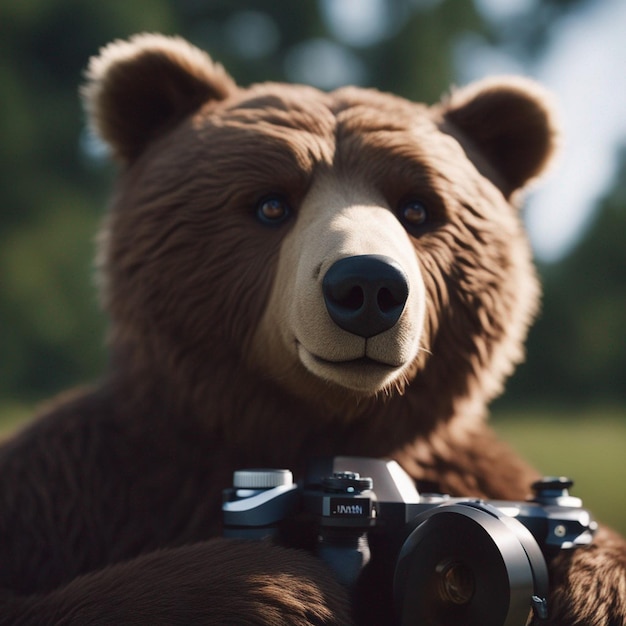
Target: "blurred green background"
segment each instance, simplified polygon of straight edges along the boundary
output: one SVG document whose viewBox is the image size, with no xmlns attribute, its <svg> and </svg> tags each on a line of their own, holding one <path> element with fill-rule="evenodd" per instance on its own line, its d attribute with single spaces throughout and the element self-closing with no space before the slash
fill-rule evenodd
<svg viewBox="0 0 626 626">
<path fill-rule="evenodd" d="M 145 30 L 182 35 L 207 50 L 224 64 L 240 84 L 266 80 L 287 80 L 314 84 L 327 90 L 348 82 L 374 87 L 433 103 L 454 83 L 505 70 L 542 76 L 542 68 L 552 68 L 552 76 L 565 77 L 571 73 L 575 53 L 556 54 L 577 25 L 591 36 L 596 15 L 625 16 L 616 0 L 276 0 L 272 2 L 233 0 L 110 0 L 105 3 L 86 3 L 81 0 L 23 0 L 0 3 L 0 430 L 5 434 L 29 416 L 37 403 L 64 388 L 96 378 L 107 360 L 102 346 L 105 322 L 99 311 L 92 269 L 93 241 L 114 173 L 102 147 L 87 132 L 77 93 L 88 58 L 109 41 Z M 626 533 L 626 497 L 622 483 L 626 476 L 626 151 L 616 148 L 625 137 L 625 128 L 605 131 L 613 149 L 604 182 L 585 198 L 575 188 L 601 159 L 595 148 L 580 168 L 581 175 L 560 176 L 555 196 L 564 200 L 541 205 L 539 190 L 529 198 L 528 216 L 546 292 L 542 313 L 529 338 L 527 361 L 510 382 L 506 395 L 493 406 L 495 428 L 544 472 L 573 475 L 579 494 L 599 517 Z M 625 85 L 611 82 L 611 67 L 598 63 L 592 75 L 609 72 L 601 95 L 589 85 L 588 95 L 601 102 L 613 102 Z M 572 235 L 556 240 L 573 226 L 573 196 L 587 211 Z M 584 121 L 573 129 L 588 129 L 587 142 L 600 136 L 600 121 Z M 580 103 L 565 90 L 564 108 Z M 553 235 L 541 229 L 551 214 Z M 618 55 L 614 57 L 616 75 L 623 66 Z M 608 109 L 597 120 L 609 120 Z"/>
</svg>

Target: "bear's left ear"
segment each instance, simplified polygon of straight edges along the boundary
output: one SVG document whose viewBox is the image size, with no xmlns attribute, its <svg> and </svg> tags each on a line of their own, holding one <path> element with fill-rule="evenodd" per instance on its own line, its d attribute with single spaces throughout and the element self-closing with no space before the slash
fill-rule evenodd
<svg viewBox="0 0 626 626">
<path fill-rule="evenodd" d="M 482 80 L 453 92 L 449 98 L 439 105 L 444 118 L 450 124 L 444 124 L 443 130 L 457 137 L 472 160 L 480 167 L 480 158 L 485 160 L 490 171 L 485 172 L 508 198 L 530 180 L 543 172 L 551 161 L 558 143 L 559 134 L 551 96 L 534 81 L 519 77 L 501 77 Z"/>
<path fill-rule="evenodd" d="M 208 101 L 223 99 L 236 90 L 236 84 L 220 65 L 213 62 L 207 54 L 180 38 L 151 34 L 139 34 L 126 41 L 116 41 L 103 48 L 97 57 L 92 58 L 86 73 L 87 83 L 81 90 L 90 123 L 96 134 L 108 144 L 114 156 L 123 162 L 128 162 L 138 156 L 151 141 Z"/>
</svg>

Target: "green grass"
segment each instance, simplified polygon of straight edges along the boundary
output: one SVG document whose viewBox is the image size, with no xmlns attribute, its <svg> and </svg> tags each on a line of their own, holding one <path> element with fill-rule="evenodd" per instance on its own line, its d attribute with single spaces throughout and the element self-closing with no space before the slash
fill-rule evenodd
<svg viewBox="0 0 626 626">
<path fill-rule="evenodd" d="M 626 409 L 597 409 L 568 412 L 517 412 L 493 416 L 492 424 L 503 439 L 507 441 L 524 457 L 530 461 L 545 475 L 565 475 L 576 481 L 571 494 L 582 498 L 585 506 L 591 510 L 596 519 L 626 535 Z"/>
<path fill-rule="evenodd" d="M 573 412 L 523 411 L 496 414 L 492 419 L 492 424 L 503 439 L 507 441 L 523 456 L 530 461 L 545 475 L 566 475 L 574 479 L 575 485 L 572 494 L 581 497 L 597 519 L 626 535 L 626 407 L 617 409 L 588 409 Z M 17 426 L 32 414 L 32 408 L 16 404 L 0 405 L 0 439 L 4 438 Z"/>
<path fill-rule="evenodd" d="M 0 405 L 0 441 L 10 435 L 12 431 L 31 417 L 34 413 L 34 408 L 29 406 L 15 403 L 5 403 Z"/>
</svg>

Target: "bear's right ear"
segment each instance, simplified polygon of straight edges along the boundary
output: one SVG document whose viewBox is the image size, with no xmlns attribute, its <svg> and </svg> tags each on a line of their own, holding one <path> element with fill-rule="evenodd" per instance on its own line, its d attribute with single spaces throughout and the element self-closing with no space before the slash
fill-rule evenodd
<svg viewBox="0 0 626 626">
<path fill-rule="evenodd" d="M 154 34 L 140 34 L 127 41 L 116 41 L 103 48 L 98 56 L 92 58 L 86 72 L 87 83 L 81 91 L 91 126 L 98 136 L 109 145 L 115 158 L 127 162 L 138 156 L 148 143 L 198 108 L 206 101 L 224 99 L 237 88 L 231 77 L 205 53 L 182 39 Z"/>
</svg>

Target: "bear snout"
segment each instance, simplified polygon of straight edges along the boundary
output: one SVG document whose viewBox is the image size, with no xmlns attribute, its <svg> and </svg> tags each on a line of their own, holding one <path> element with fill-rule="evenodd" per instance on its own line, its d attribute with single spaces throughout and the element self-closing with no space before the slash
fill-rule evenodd
<svg viewBox="0 0 626 626">
<path fill-rule="evenodd" d="M 326 178 L 326 186 L 312 190 L 300 207 L 297 221 L 283 241 L 277 273 L 270 298 L 255 338 L 255 360 L 274 371 L 275 377 L 299 390 L 315 383 L 311 376 L 325 383 L 318 390 L 328 393 L 328 382 L 363 396 L 373 396 L 385 390 L 400 390 L 409 371 L 413 374 L 423 335 L 426 305 L 426 293 L 417 251 L 411 238 L 392 212 L 374 198 L 345 198 L 345 187 L 338 190 Z"/>
<path fill-rule="evenodd" d="M 343 330 L 367 339 L 393 327 L 400 317 L 405 307 L 409 292 L 408 278 L 398 263 L 389 257 L 381 255 L 357 255 L 343 258 L 335 262 L 328 270 L 323 279 L 322 290 L 326 308 L 332 320 Z"/>
</svg>

